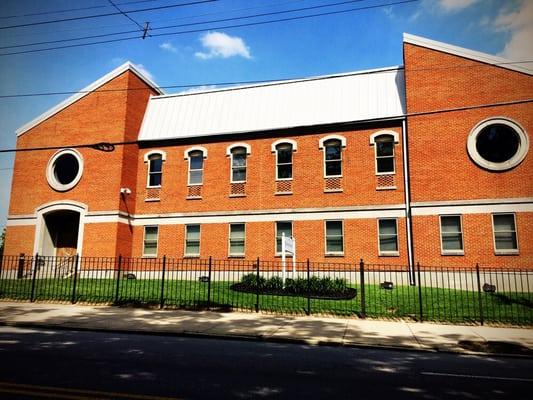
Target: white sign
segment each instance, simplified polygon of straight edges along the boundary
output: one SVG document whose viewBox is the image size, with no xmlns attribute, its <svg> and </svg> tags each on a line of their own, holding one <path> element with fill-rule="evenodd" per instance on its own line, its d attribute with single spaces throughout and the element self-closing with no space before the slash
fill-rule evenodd
<svg viewBox="0 0 533 400">
<path fill-rule="evenodd" d="M 296 250 L 295 252 L 296 245 L 294 237 L 286 237 L 284 233 L 282 233 L 281 243 L 282 245 L 282 275 L 283 287 L 285 287 L 286 273 L 286 254 L 290 254 L 292 256 L 293 276 L 294 278 L 296 275 Z"/>
<path fill-rule="evenodd" d="M 292 237 L 288 237 L 284 236 L 282 238 L 283 242 L 284 242 L 282 246 L 284 247 L 285 252 L 294 255 L 294 241 Z"/>
</svg>

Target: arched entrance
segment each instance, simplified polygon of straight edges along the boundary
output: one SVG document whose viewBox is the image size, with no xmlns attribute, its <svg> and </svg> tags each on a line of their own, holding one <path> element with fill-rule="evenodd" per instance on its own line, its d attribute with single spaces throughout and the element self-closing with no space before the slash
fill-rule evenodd
<svg viewBox="0 0 533 400">
<path fill-rule="evenodd" d="M 83 204 L 75 202 L 57 202 L 44 205 L 37 210 L 37 225 L 34 252 L 42 256 L 63 257 L 71 257 L 77 254 L 81 255 L 83 240 L 83 222 L 87 207 Z"/>
</svg>

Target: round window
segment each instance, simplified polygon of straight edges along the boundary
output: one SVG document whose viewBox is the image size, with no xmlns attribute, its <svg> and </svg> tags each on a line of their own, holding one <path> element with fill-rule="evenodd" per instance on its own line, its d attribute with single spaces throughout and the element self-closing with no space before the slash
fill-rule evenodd
<svg viewBox="0 0 533 400">
<path fill-rule="evenodd" d="M 70 149 L 58 151 L 49 161 L 47 171 L 47 179 L 50 186 L 57 191 L 66 191 L 72 189 L 78 183 L 81 178 L 83 170 L 83 160 L 81 154 L 74 150 Z"/>
<path fill-rule="evenodd" d="M 489 170 L 500 171 L 512 168 L 519 164 L 525 157 L 527 153 L 529 145 L 528 137 L 524 130 L 516 123 L 506 119 L 499 118 L 487 120 L 482 122 L 475 127 L 469 135 L 467 144 L 468 152 L 473 161 L 480 166 Z"/>
</svg>

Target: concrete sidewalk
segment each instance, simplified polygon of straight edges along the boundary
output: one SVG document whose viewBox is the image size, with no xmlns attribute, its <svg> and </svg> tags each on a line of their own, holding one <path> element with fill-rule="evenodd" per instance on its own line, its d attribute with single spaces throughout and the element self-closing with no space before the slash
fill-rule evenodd
<svg viewBox="0 0 533 400">
<path fill-rule="evenodd" d="M 7 325 L 138 333 L 169 335 L 196 336 L 301 343 L 313 345 L 360 346 L 417 350 L 468 353 L 490 353 L 519 355 L 533 357 L 533 329 L 446 325 L 400 321 L 386 321 L 310 316 L 285 316 L 256 313 L 242 313 L 236 312 L 224 313 L 203 311 L 159 310 L 105 306 L 74 305 L 0 301 L 0 324 Z"/>
</svg>

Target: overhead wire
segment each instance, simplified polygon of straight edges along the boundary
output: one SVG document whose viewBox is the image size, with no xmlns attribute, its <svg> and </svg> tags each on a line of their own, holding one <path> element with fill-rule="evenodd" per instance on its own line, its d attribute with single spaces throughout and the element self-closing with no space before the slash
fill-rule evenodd
<svg viewBox="0 0 533 400">
<path fill-rule="evenodd" d="M 129 14 L 125 12 L 118 7 L 112 0 L 108 0 L 109 3 L 118 11 L 124 16 L 132 22 L 142 30 L 145 28 L 135 20 L 128 15 Z"/>
</svg>

